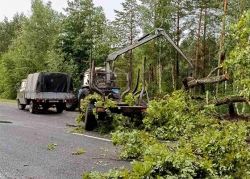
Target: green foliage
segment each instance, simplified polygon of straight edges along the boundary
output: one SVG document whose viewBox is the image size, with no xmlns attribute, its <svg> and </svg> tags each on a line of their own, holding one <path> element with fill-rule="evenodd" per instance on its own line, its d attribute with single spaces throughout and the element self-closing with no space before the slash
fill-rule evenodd
<svg viewBox="0 0 250 179">
<path fill-rule="evenodd" d="M 55 143 L 54 143 L 47 146 L 48 151 L 49 150 L 52 150 L 59 144 Z"/>
<path fill-rule="evenodd" d="M 0 73 L 1 77 L 0 84 L 1 87 L 0 94 L 1 97 L 10 98 L 14 99 L 16 95 L 16 91 L 13 87 L 23 79 L 26 78 L 29 73 L 44 71 L 58 71 L 65 70 L 65 66 L 62 62 L 62 60 L 55 52 L 54 48 L 56 36 L 59 34 L 60 25 L 58 15 L 56 12 L 51 9 L 51 3 L 45 4 L 40 0 L 36 0 L 32 2 L 32 11 L 30 18 L 23 19 L 22 23 L 21 30 L 17 32 L 16 38 L 13 37 L 12 43 L 8 47 L 8 52 L 4 53 L 0 62 L 0 66 L 1 70 Z"/>
<path fill-rule="evenodd" d="M 123 130 L 118 130 L 110 135 L 112 135 L 112 141 L 115 146 L 121 145 L 125 146 L 124 147 L 119 155 L 120 158 L 128 159 L 131 158 L 137 158 L 141 157 L 143 153 L 145 148 L 148 146 L 150 146 L 156 143 L 156 139 L 152 137 L 147 133 L 144 131 L 137 130 L 133 130 L 129 131 L 122 129 Z"/>
<path fill-rule="evenodd" d="M 84 134 L 85 132 L 84 126 L 79 126 L 74 129 L 69 131 L 69 133 L 75 133 Z M 78 120 L 78 118 L 76 119 Z M 78 122 L 78 123 L 79 123 L 80 122 Z"/>
<path fill-rule="evenodd" d="M 249 134 L 250 125 L 247 123 L 242 121 L 237 123 L 225 122 L 221 121 L 219 124 L 210 126 L 210 127 L 203 128 L 202 133 L 194 135 L 187 141 L 185 141 L 186 139 L 181 140 L 179 147 L 187 149 L 198 156 L 203 160 L 206 160 L 212 164 L 211 168 L 217 176 L 232 176 L 235 178 L 248 178 L 250 173 L 249 172 L 250 161 L 249 157 L 250 155 L 249 146 L 245 143 L 246 138 Z"/>
<path fill-rule="evenodd" d="M 112 134 L 112 140 L 115 145 L 124 145 L 120 155 L 121 158 L 138 158 L 142 160 L 132 162 L 132 171 L 125 170 L 123 171 L 112 170 L 106 173 L 95 172 L 91 173 L 86 173 L 83 177 L 90 178 L 181 178 L 250 178 L 249 166 L 250 164 L 249 157 L 250 153 L 249 146 L 245 141 L 250 132 L 250 124 L 244 121 L 233 123 L 224 121 L 220 121 L 211 117 L 214 110 L 214 106 L 208 106 L 202 111 L 198 111 L 195 107 L 191 105 L 185 93 L 181 91 L 176 91 L 170 96 L 166 96 L 162 99 L 156 100 L 150 103 L 144 122 L 146 131 L 142 130 L 121 128 Z M 158 135 L 155 131 L 160 126 L 166 126 L 162 133 L 165 139 L 175 139 L 175 142 L 158 141 L 157 138 L 162 140 L 162 135 Z M 174 131 L 171 126 L 177 126 Z M 151 131 L 150 128 L 155 128 Z"/>
<path fill-rule="evenodd" d="M 190 58 L 194 58 L 197 42 L 197 20 L 199 16 L 199 10 L 203 10 L 201 30 L 204 30 L 202 39 L 201 58 L 205 65 L 201 75 L 217 65 L 218 32 L 221 26 L 222 2 L 216 1 L 198 1 L 184 0 L 164 1 L 140 0 L 140 6 L 133 0 L 126 0 L 122 5 L 124 10 L 116 12 L 116 21 L 107 23 L 101 7 L 95 7 L 92 0 L 81 0 L 69 1 L 65 16 L 61 16 L 51 8 L 51 2 L 46 4 L 39 0 L 33 0 L 30 18 L 17 14 L 12 21 L 5 20 L 0 23 L 0 97 L 15 98 L 16 94 L 14 87 L 22 78 L 26 78 L 27 74 L 42 71 L 67 71 L 72 73 L 75 81 L 79 81 L 79 74 L 89 68 L 89 60 L 91 56 L 99 65 L 110 51 L 110 47 L 117 48 L 129 43 L 138 35 L 139 25 L 144 35 L 158 27 L 163 27 L 170 36 L 174 37 L 176 43 L 182 39 L 181 47 Z M 214 106 L 207 106 L 205 110 L 199 112 L 183 91 L 178 91 L 159 99 L 155 99 L 150 102 L 142 125 L 137 126 L 137 122 L 121 115 L 111 114 L 110 109 L 115 106 L 114 102 L 106 98 L 104 104 L 99 95 L 87 97 L 81 107 L 85 111 L 88 103 L 93 100 L 96 106 L 104 106 L 106 110 L 106 119 L 99 127 L 99 131 L 106 132 L 114 131 L 112 137 L 114 144 L 124 146 L 120 158 L 138 158 L 142 160 L 132 162 L 132 172 L 127 169 L 111 170 L 107 173 L 92 172 L 85 174 L 82 178 L 249 178 L 249 146 L 245 143 L 245 139 L 249 134 L 249 124 L 245 122 L 232 123 L 219 121 L 213 117 Z M 230 58 L 224 61 L 225 70 L 233 73 L 233 89 L 235 93 L 249 98 L 250 90 L 249 61 L 250 12 L 245 12 L 241 19 L 244 10 L 249 9 L 250 1 L 230 1 L 228 2 L 227 23 L 239 21 L 232 25 L 229 32 L 224 32 L 228 35 L 227 44 L 222 51 L 227 51 L 231 49 Z M 146 72 L 151 78 L 149 94 L 155 97 L 155 93 L 170 92 L 175 88 L 170 84 L 175 70 L 176 54 L 170 45 L 161 39 L 157 39 L 135 50 L 133 54 L 133 74 L 141 65 L 141 59 L 147 58 L 147 68 L 152 67 L 150 72 Z M 116 65 L 127 70 L 128 55 L 126 53 Z M 188 75 L 185 64 L 180 62 L 180 77 Z M 130 93 L 126 98 L 126 103 L 133 105 L 137 101 Z M 181 23 L 180 34 L 176 33 L 176 20 L 179 15 Z M 78 122 L 85 118 L 85 112 L 78 116 Z M 57 143 L 48 145 L 48 150 L 53 150 Z M 84 132 L 81 126 L 73 132 Z M 175 142 L 165 143 L 167 139 Z"/>
<path fill-rule="evenodd" d="M 105 179 L 107 178 L 114 179 L 131 178 L 132 178 L 132 176 L 130 177 L 131 172 L 128 169 L 122 168 L 119 170 L 121 171 L 111 170 L 107 173 L 105 173 L 101 174 L 101 173 L 96 171 L 92 172 L 88 172 L 82 175 L 82 179 Z"/>
<path fill-rule="evenodd" d="M 116 102 L 112 100 L 105 97 L 105 102 L 97 101 L 95 105 L 96 106 L 103 106 L 105 110 L 105 116 L 103 120 L 99 122 L 98 129 L 97 129 L 100 133 L 104 134 L 108 134 L 113 131 L 115 131 L 119 128 L 121 127 L 125 127 L 129 125 L 129 117 L 126 117 L 121 114 L 119 114 L 111 113 L 111 108 L 117 107 Z"/>
<path fill-rule="evenodd" d="M 125 0 L 125 2 L 121 3 L 123 9 L 122 10 L 122 11 L 115 10 L 115 20 L 112 22 L 119 33 L 115 34 L 115 36 L 119 39 L 118 46 L 123 47 L 132 43 L 138 35 L 140 31 L 138 27 L 139 21 L 138 2 L 135 0 Z"/>
<path fill-rule="evenodd" d="M 112 114 L 110 110 L 112 108 L 117 107 L 116 102 L 112 100 L 107 97 L 105 97 L 105 101 L 103 102 L 100 95 L 96 93 L 89 95 L 82 100 L 81 103 L 81 109 L 82 113 L 80 113 L 76 119 L 76 122 L 79 123 L 84 121 L 85 120 L 86 110 L 89 103 L 92 102 L 96 105 L 95 106 L 93 109 L 93 113 L 97 120 L 98 116 L 96 111 L 96 107 L 103 107 L 105 110 L 104 118 L 103 120 L 99 122 L 97 131 L 98 130 L 100 133 L 105 134 L 110 133 L 110 132 L 115 130 L 116 128 L 120 126 L 124 126 L 125 127 L 130 125 L 131 128 L 131 123 L 129 123 L 129 118 L 124 116 L 120 114 Z"/>
<path fill-rule="evenodd" d="M 233 72 L 233 76 L 235 88 L 236 92 L 240 95 L 244 95 L 248 99 L 250 95 L 250 78 L 249 74 L 250 62 L 249 54 L 250 50 L 250 44 L 249 40 L 250 30 L 250 23 L 249 25 L 250 17 L 250 10 L 243 15 L 237 23 L 232 25 L 230 31 L 229 36 L 230 34 L 231 39 L 233 39 L 234 43 L 235 44 L 233 49 L 230 53 L 230 59 L 226 60 L 223 65 L 228 71 L 232 71 Z"/>
<path fill-rule="evenodd" d="M 9 21 L 6 17 L 3 22 L 0 22 L 0 40 L 1 38 L 0 45 L 0 55 L 1 53 L 2 52 L 7 52 L 11 43 L 12 39 L 15 39 L 18 35 L 18 33 L 21 29 L 22 24 L 24 19 L 25 18 L 23 14 L 21 14 L 19 15 L 18 13 L 14 15 L 13 20 Z M 0 56 L 1 58 L 1 54 Z"/>
<path fill-rule="evenodd" d="M 108 52 L 108 47 L 104 39 L 103 35 L 106 28 L 106 24 L 105 23 L 106 19 L 102 7 L 95 7 L 92 0 L 78 0 L 76 1 L 68 1 L 68 7 L 65 9 L 67 14 L 62 20 L 62 31 L 58 39 L 58 49 L 61 54 L 64 58 L 66 63 L 71 67 L 69 70 L 76 82 L 75 86 L 79 86 L 79 75 L 87 69 L 89 68 L 89 62 L 90 58 L 100 63 L 107 54 Z"/>
<path fill-rule="evenodd" d="M 92 102 L 101 101 L 101 96 L 96 93 L 92 94 L 91 94 L 87 96 L 82 100 L 81 101 L 80 107 L 82 112 L 80 113 L 76 119 L 76 122 L 79 123 L 84 121 L 86 113 L 86 110 L 88 105 L 92 100 Z M 95 107 L 93 110 L 94 114 L 95 113 L 95 109 L 94 111 Z"/>
<path fill-rule="evenodd" d="M 207 164 L 199 161 L 198 158 L 187 150 L 185 150 L 178 148 L 172 148 L 165 144 L 154 144 L 156 145 L 149 146 L 145 152 L 144 161 L 142 162 L 132 161 L 133 173 L 140 177 L 158 178 L 162 177 L 163 178 L 207 178 L 214 176 L 212 171 L 210 168 L 211 166 L 208 162 Z"/>
<path fill-rule="evenodd" d="M 182 91 L 175 91 L 171 96 L 169 95 L 164 96 L 162 99 L 158 99 L 150 101 L 147 111 L 143 120 L 143 124 L 145 125 L 145 130 L 149 132 L 157 138 L 167 140 L 177 140 L 183 136 L 190 132 L 200 132 L 198 127 L 196 128 L 197 125 L 204 126 L 216 122 L 212 119 L 207 120 L 206 118 L 202 118 L 203 116 L 202 112 L 196 112 L 195 106 L 192 105 L 188 98 L 186 92 Z"/>
<path fill-rule="evenodd" d="M 78 148 L 77 151 L 72 153 L 72 155 L 81 155 L 85 153 L 85 150 L 82 148 Z"/>
<path fill-rule="evenodd" d="M 123 103 L 130 105 L 128 106 L 132 106 L 136 104 L 136 98 L 138 98 L 131 93 L 130 93 L 126 95 L 125 98 L 125 102 Z"/>
</svg>

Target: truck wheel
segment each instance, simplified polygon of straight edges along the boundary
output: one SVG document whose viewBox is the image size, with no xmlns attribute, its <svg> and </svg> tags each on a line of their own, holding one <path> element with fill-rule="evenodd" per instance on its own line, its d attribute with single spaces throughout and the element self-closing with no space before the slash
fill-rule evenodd
<svg viewBox="0 0 250 179">
<path fill-rule="evenodd" d="M 86 110 L 85 121 L 85 130 L 89 131 L 93 131 L 97 126 L 97 122 L 93 113 L 94 104 L 93 103 L 89 103 Z"/>
<path fill-rule="evenodd" d="M 30 101 L 29 111 L 30 113 L 34 113 L 38 110 L 38 106 L 35 101 L 30 100 L 32 101 Z"/>
<path fill-rule="evenodd" d="M 78 101 L 77 97 L 74 96 L 71 102 L 66 102 L 66 106 L 65 110 L 68 111 L 74 111 L 78 106 Z"/>
<path fill-rule="evenodd" d="M 64 111 L 65 105 L 66 104 L 56 104 L 56 107 L 57 113 L 62 113 L 63 109 Z"/>
<path fill-rule="evenodd" d="M 81 93 L 79 98 L 78 105 L 79 110 L 82 114 L 83 111 L 81 109 L 81 105 L 83 101 L 86 97 L 87 96 L 90 94 L 90 90 L 86 88 L 84 88 Z"/>
<path fill-rule="evenodd" d="M 24 110 L 26 106 L 25 104 L 20 104 L 20 100 L 18 100 L 18 109 L 20 110 Z"/>
</svg>

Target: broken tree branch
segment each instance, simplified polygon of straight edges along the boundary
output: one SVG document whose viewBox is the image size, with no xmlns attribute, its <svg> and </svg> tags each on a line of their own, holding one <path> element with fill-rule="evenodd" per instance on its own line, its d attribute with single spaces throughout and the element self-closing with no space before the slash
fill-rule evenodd
<svg viewBox="0 0 250 179">
<path fill-rule="evenodd" d="M 224 67 L 220 66 L 215 68 L 209 73 L 210 74 L 206 77 L 210 77 L 212 74 L 213 73 L 219 69 L 222 69 Z"/>
</svg>

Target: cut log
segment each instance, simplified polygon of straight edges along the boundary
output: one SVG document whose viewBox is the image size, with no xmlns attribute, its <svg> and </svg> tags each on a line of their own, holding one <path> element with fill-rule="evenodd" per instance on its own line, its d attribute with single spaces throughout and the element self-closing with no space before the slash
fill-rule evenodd
<svg viewBox="0 0 250 179">
<path fill-rule="evenodd" d="M 226 81 L 230 79 L 229 74 L 223 74 L 225 75 L 215 76 L 209 76 L 205 78 L 197 79 L 196 79 L 192 77 L 188 77 L 183 79 L 182 81 L 186 90 L 189 90 L 187 89 L 192 88 L 199 85 L 209 84 L 218 83 Z"/>
</svg>

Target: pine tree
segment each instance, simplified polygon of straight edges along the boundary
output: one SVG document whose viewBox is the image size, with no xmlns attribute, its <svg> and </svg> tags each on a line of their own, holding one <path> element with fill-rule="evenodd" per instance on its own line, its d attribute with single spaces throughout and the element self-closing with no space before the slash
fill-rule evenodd
<svg viewBox="0 0 250 179">
<path fill-rule="evenodd" d="M 115 19 L 113 23 L 117 31 L 118 37 L 120 40 L 119 46 L 122 47 L 126 46 L 131 45 L 136 38 L 140 32 L 139 28 L 139 22 L 138 5 L 136 0 L 125 0 L 125 2 L 121 3 L 123 8 L 123 10 L 121 11 L 115 10 Z M 133 53 L 131 49 L 130 53 L 129 58 L 130 59 L 128 71 L 129 71 L 131 76 L 132 78 L 133 64 Z M 129 82 L 129 87 L 132 88 L 132 84 L 133 83 Z"/>
<path fill-rule="evenodd" d="M 102 35 L 106 25 L 106 20 L 105 16 L 101 7 L 95 7 L 92 0 L 75 0 L 73 1 L 68 1 L 68 6 L 65 10 L 67 14 L 63 19 L 63 23 L 62 32 L 59 41 L 61 45 L 59 48 L 64 58 L 65 62 L 71 66 L 70 72 L 71 72 L 75 80 L 78 81 L 79 79 L 79 74 L 83 72 L 89 68 L 89 63 L 90 57 L 100 62 L 104 57 L 106 53 L 101 53 L 104 45 L 102 41 L 103 37 Z"/>
</svg>

